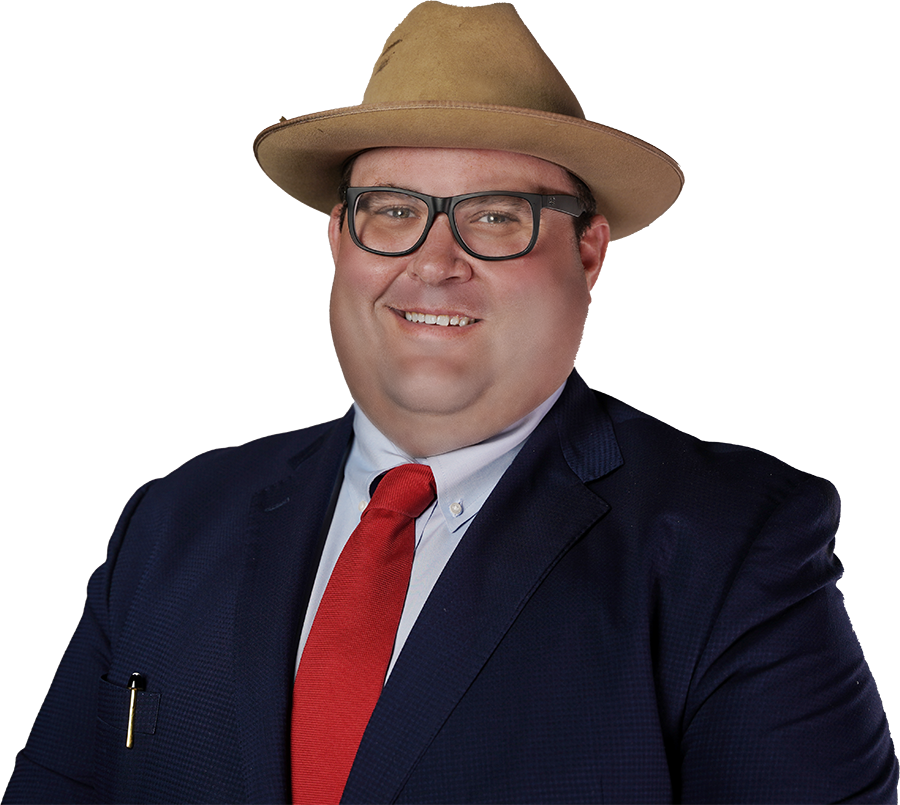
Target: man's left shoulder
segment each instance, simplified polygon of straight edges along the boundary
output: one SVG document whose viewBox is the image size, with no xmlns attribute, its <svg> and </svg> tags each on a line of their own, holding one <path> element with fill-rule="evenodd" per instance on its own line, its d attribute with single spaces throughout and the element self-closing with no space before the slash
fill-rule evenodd
<svg viewBox="0 0 900 805">
<path fill-rule="evenodd" d="M 790 501 L 804 501 L 800 507 L 808 517 L 823 517 L 836 524 L 839 517 L 840 503 L 836 488 L 827 480 L 797 469 L 775 457 L 751 447 L 699 439 L 601 392 L 593 392 L 598 403 L 609 415 L 623 461 L 610 480 L 615 488 L 632 490 L 643 510 L 675 512 L 684 519 L 700 519 L 711 525 L 737 519 L 746 523 L 749 516 L 759 524 Z"/>
<path fill-rule="evenodd" d="M 607 412 L 613 425 L 624 460 L 640 461 L 644 469 L 665 472 L 687 473 L 691 476 L 701 475 L 710 480 L 718 479 L 724 483 L 739 481 L 745 485 L 755 480 L 799 485 L 813 478 L 831 488 L 830 482 L 793 467 L 778 458 L 752 447 L 717 441 L 706 441 L 683 431 L 602 392 L 592 391 L 598 402 Z"/>
</svg>

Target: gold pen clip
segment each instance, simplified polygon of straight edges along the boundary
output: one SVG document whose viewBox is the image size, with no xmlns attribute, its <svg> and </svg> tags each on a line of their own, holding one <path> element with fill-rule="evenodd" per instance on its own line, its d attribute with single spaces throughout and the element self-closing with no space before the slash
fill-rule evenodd
<svg viewBox="0 0 900 805">
<path fill-rule="evenodd" d="M 133 745 L 136 704 L 138 691 L 143 691 L 146 687 L 146 679 L 140 673 L 133 673 L 130 678 L 128 685 L 130 692 L 128 719 L 126 738 L 126 748 L 131 749 Z"/>
</svg>

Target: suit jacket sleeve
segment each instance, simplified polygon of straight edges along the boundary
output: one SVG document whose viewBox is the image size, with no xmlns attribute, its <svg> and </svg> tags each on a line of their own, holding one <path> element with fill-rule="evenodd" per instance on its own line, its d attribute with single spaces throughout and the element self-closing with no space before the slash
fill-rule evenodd
<svg viewBox="0 0 900 805">
<path fill-rule="evenodd" d="M 101 677 L 109 669 L 110 641 L 109 601 L 111 581 L 123 539 L 132 516 L 151 484 L 147 484 L 136 492 L 123 511 L 109 544 L 107 560 L 92 576 L 89 582 L 84 613 L 64 655 L 25 747 L 18 755 L 14 772 L 3 799 L 3 803 L 79 803 L 95 801 L 93 782 L 95 724 L 98 717 L 98 693 Z"/>
<path fill-rule="evenodd" d="M 820 801 L 896 802 L 897 767 L 881 702 L 835 584 L 843 569 L 833 553 L 834 536 L 840 507 L 835 489 L 822 479 L 810 478 L 777 507 L 753 541 L 733 579 L 694 674 L 686 702 L 682 740 L 682 802 Z"/>
</svg>

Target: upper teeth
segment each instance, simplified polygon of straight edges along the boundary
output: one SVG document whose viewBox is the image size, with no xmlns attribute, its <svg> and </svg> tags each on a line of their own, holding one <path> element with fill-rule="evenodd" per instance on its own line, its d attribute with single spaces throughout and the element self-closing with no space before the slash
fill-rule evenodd
<svg viewBox="0 0 900 805">
<path fill-rule="evenodd" d="M 429 324 L 436 324 L 440 326 L 466 326 L 475 320 L 465 316 L 441 314 L 440 315 L 406 311 L 404 316 L 408 321 Z"/>
</svg>

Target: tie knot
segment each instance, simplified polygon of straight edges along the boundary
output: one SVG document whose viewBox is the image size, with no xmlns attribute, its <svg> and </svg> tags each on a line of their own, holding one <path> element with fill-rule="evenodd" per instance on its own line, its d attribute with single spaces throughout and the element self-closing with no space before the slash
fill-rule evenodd
<svg viewBox="0 0 900 805">
<path fill-rule="evenodd" d="M 387 472 L 376 487 L 367 510 L 377 508 L 401 513 L 411 518 L 418 518 L 436 497 L 436 488 L 431 468 L 421 464 L 405 464 L 394 468 Z"/>
</svg>

